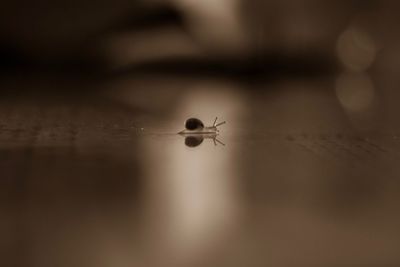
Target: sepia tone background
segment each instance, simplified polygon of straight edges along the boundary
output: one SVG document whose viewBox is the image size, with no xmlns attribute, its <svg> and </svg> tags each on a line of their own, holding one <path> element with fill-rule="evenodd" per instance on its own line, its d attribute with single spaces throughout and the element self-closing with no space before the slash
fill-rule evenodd
<svg viewBox="0 0 400 267">
<path fill-rule="evenodd" d="M 400 264 L 400 173 L 399 74 L 399 5 L 396 1 L 238 0 L 205 1 L 183 0 L 112 1 L 104 0 L 58 1 L 38 0 L 1 2 L 0 10 L 0 266 L 28 267 L 239 266 L 395 266 Z M 228 123 L 220 127 L 217 146 L 211 136 L 187 137 L 178 135 L 188 118 L 197 117 L 210 126 L 217 116 Z"/>
</svg>

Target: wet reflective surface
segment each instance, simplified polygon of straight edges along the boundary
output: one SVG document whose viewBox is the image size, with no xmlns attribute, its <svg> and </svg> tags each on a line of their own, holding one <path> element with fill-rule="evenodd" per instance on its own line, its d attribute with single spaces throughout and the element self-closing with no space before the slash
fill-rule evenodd
<svg viewBox="0 0 400 267">
<path fill-rule="evenodd" d="M 347 78 L 339 83 L 327 78 L 290 79 L 252 83 L 220 78 L 157 77 L 126 77 L 103 83 L 67 82 L 63 80 L 33 79 L 25 83 L 10 81 L 2 83 L 2 87 L 21 90 L 20 94 L 4 94 L 0 101 L 0 144 L 1 194 L 0 240 L 1 266 L 86 266 L 262 266 L 315 265 L 320 266 L 395 265 L 400 263 L 400 217 L 398 213 L 400 205 L 400 126 L 397 120 L 397 91 L 389 87 L 375 86 Z M 214 143 L 213 138 L 177 135 L 187 118 L 196 117 L 210 125 L 216 116 L 228 123 L 221 127 L 217 139 L 226 145 Z M 341 89 L 349 85 L 354 91 Z M 65 90 L 51 91 L 64 86 Z"/>
</svg>

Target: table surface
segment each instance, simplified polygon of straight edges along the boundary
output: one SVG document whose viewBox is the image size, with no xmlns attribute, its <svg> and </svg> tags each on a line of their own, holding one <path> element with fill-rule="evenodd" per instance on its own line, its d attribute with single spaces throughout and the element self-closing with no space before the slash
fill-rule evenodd
<svg viewBox="0 0 400 267">
<path fill-rule="evenodd" d="M 1 266 L 47 267 L 60 266 L 88 267 L 163 266 L 310 266 L 353 266 L 358 265 L 379 266 L 400 264 L 400 178 L 400 125 L 397 119 L 397 91 L 374 86 L 371 91 L 356 90 L 344 96 L 331 80 L 324 77 L 283 79 L 272 81 L 246 82 L 231 78 L 169 75 L 125 76 L 105 81 L 74 79 L 63 77 L 3 77 L 1 84 L 0 113 L 0 236 Z M 176 133 L 183 129 L 183 122 L 192 115 L 211 125 L 216 116 L 227 121 L 216 138 L 222 143 L 214 144 L 212 137 L 186 139 Z"/>
</svg>

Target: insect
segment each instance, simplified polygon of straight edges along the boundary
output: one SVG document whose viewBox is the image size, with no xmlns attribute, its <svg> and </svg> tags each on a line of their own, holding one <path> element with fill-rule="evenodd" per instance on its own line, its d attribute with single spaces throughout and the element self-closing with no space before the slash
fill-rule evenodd
<svg viewBox="0 0 400 267">
<path fill-rule="evenodd" d="M 219 133 L 218 127 L 226 123 L 225 121 L 217 124 L 218 118 L 216 118 L 212 126 L 205 127 L 203 122 L 196 118 L 191 118 L 185 121 L 185 129 L 177 134 L 185 136 L 185 142 L 186 146 L 191 147 L 196 147 L 202 144 L 205 139 L 213 139 L 214 145 L 221 144 L 225 146 L 225 144 L 218 140 L 217 136 Z"/>
<path fill-rule="evenodd" d="M 209 126 L 205 127 L 203 122 L 200 120 L 196 118 L 191 118 L 185 121 L 185 128 L 183 131 L 179 132 L 179 134 L 184 135 L 206 135 L 204 134 L 213 135 L 218 135 L 219 132 L 218 127 L 226 123 L 225 121 L 223 122 L 217 123 L 218 119 L 218 117 L 217 116 L 212 126 Z"/>
</svg>

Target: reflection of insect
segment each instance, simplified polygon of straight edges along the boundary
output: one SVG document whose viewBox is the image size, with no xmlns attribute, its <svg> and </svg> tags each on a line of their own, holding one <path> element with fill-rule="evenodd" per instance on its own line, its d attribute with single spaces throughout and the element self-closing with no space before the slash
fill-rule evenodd
<svg viewBox="0 0 400 267">
<path fill-rule="evenodd" d="M 226 123 L 226 122 L 217 123 L 218 118 L 216 118 L 212 126 L 205 127 L 202 121 L 196 118 L 189 118 L 185 123 L 185 129 L 178 134 L 185 136 L 185 142 L 186 146 L 191 147 L 196 147 L 202 144 L 205 139 L 212 139 L 215 145 L 218 143 L 225 145 L 220 141 L 216 138 L 219 133 L 218 127 Z"/>
<path fill-rule="evenodd" d="M 204 139 L 212 139 L 214 143 L 215 146 L 218 143 L 224 146 L 226 145 L 216 138 L 218 136 L 215 134 L 197 134 L 195 135 L 187 135 L 185 138 L 185 145 L 189 147 L 195 147 L 199 146 L 203 143 Z"/>
<path fill-rule="evenodd" d="M 208 134 L 212 134 L 217 135 L 219 132 L 218 127 L 226 123 L 225 121 L 220 123 L 217 123 L 218 118 L 216 118 L 212 126 L 205 127 L 202 121 L 196 118 L 191 118 L 185 121 L 185 130 L 179 132 L 179 134 L 184 135 Z"/>
</svg>

